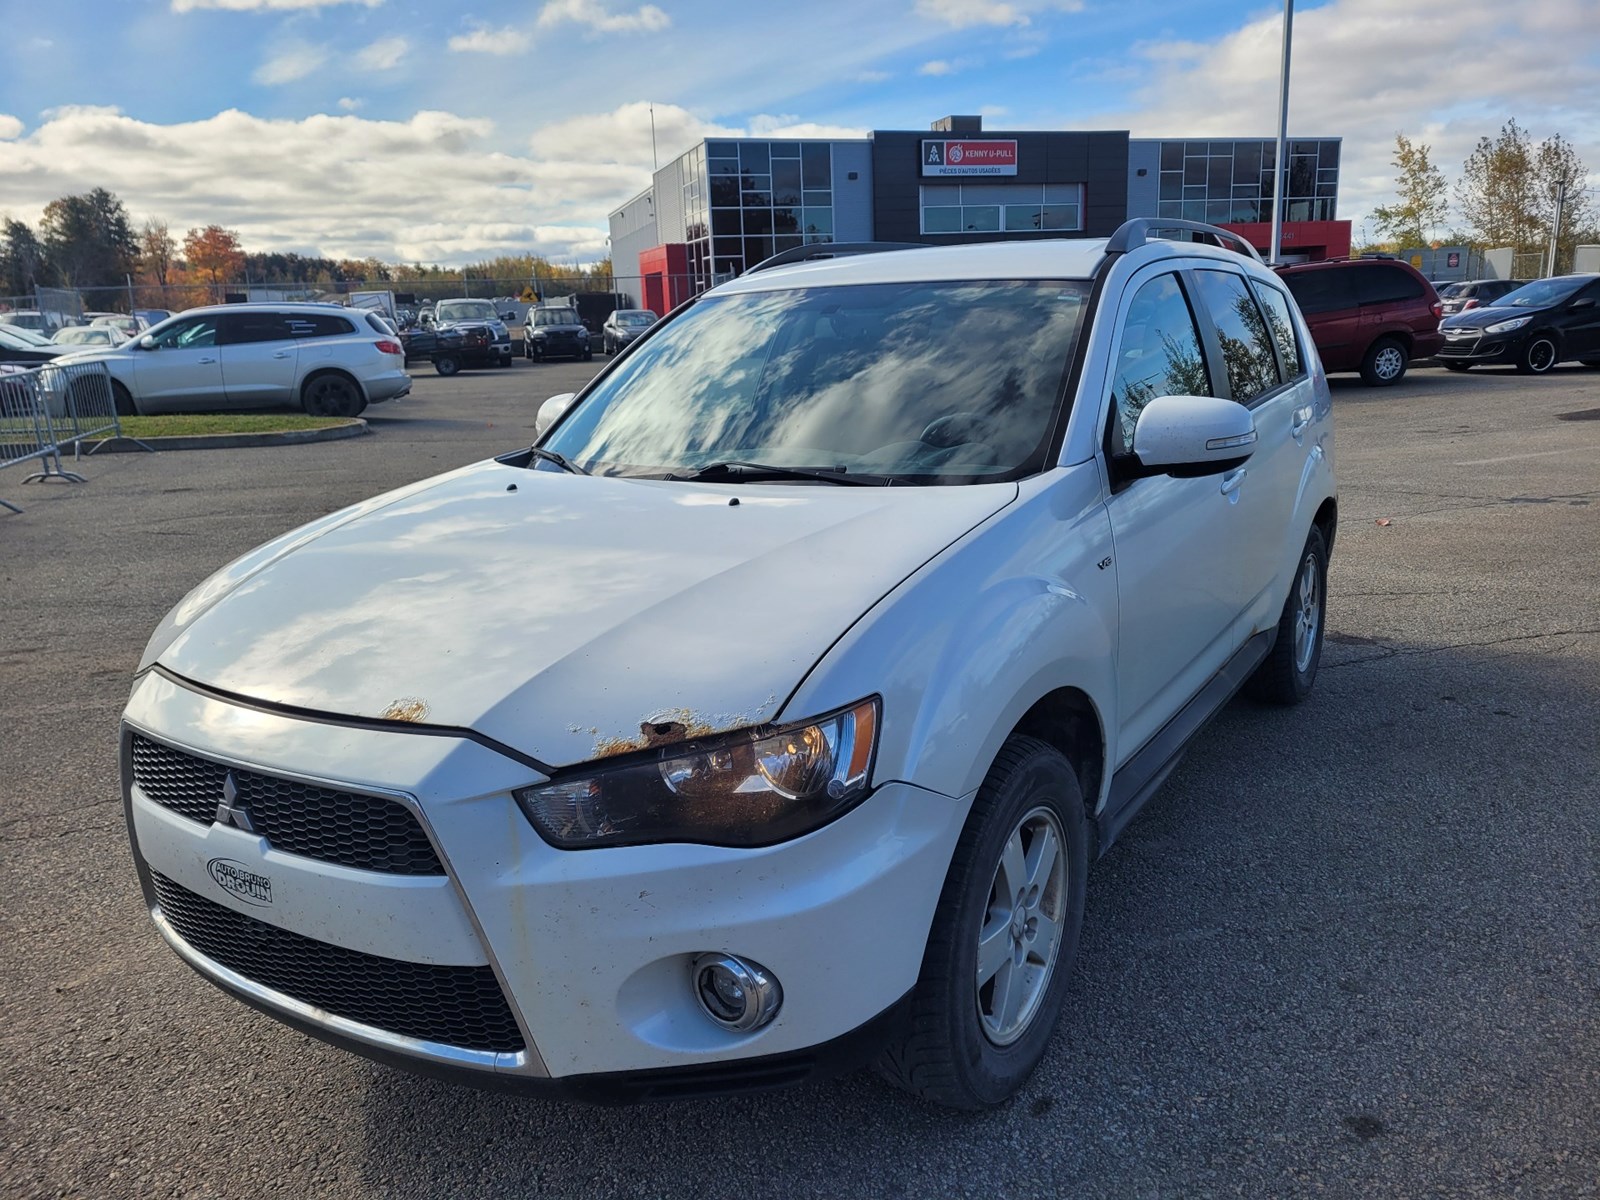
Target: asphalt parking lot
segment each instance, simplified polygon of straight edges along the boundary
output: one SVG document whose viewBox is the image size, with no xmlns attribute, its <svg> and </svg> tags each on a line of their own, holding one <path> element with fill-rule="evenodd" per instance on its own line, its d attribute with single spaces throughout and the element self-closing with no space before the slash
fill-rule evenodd
<svg viewBox="0 0 1600 1200">
<path fill-rule="evenodd" d="M 115 756 L 117 718 L 142 644 L 165 610 L 208 572 L 268 537 L 360 498 L 528 442 L 536 404 L 603 366 L 599 360 L 438 377 L 422 366 L 411 398 L 369 411 L 374 436 L 302 447 L 93 457 L 78 465 L 88 484 L 20 486 L 21 471 L 0 472 L 0 493 L 27 509 L 0 522 L 0 1196 L 356 1196 L 1577 1196 L 1600 1195 L 1600 418 L 1600 372 L 1563 367 L 1544 379 L 1420 369 L 1391 390 L 1335 381 L 1341 525 L 1332 565 L 1328 644 L 1314 697 L 1293 712 L 1233 703 L 1094 873 L 1069 1014 L 1040 1070 L 1015 1103 L 977 1118 L 928 1109 L 863 1074 L 790 1092 L 623 1110 L 580 1108 L 459 1089 L 351 1058 L 254 1014 L 199 980 L 166 949 L 143 911 L 123 829 Z"/>
</svg>

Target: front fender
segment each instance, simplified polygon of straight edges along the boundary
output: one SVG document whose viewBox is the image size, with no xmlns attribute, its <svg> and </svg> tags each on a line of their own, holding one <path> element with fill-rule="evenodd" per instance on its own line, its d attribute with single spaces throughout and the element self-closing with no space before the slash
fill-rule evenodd
<svg viewBox="0 0 1600 1200">
<path fill-rule="evenodd" d="M 1107 753 L 1114 753 L 1116 588 L 1110 528 L 1095 462 L 1057 469 L 1022 484 L 1018 501 L 989 519 L 891 592 L 842 637 L 802 682 L 784 709 L 793 719 L 835 708 L 875 692 L 883 697 L 883 721 L 874 781 L 898 779 L 958 798 L 975 791 L 1007 737 L 1037 700 L 1060 688 L 1074 688 L 1087 695 L 1105 732 Z"/>
</svg>

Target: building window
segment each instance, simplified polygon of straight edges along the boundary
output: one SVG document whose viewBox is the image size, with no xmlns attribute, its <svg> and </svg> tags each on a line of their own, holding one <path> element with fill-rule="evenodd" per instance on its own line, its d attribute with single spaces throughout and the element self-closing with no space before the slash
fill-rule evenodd
<svg viewBox="0 0 1600 1200">
<path fill-rule="evenodd" d="M 920 187 L 921 230 L 922 234 L 957 234 L 973 232 L 1044 233 L 1074 232 L 1082 230 L 1083 188 L 1081 184 L 1052 185 L 975 183 L 971 184 L 930 184 Z"/>
<path fill-rule="evenodd" d="M 833 241 L 832 146 L 824 141 L 707 141 L 706 145 L 711 232 L 715 238 L 712 273 L 719 279 L 734 276 L 775 253 L 813 242 Z"/>
<path fill-rule="evenodd" d="M 1156 216 L 1221 223 L 1270 222 L 1277 146 L 1273 140 L 1254 139 L 1228 142 L 1162 142 Z M 1339 141 L 1292 141 L 1287 144 L 1288 158 L 1285 172 L 1284 215 L 1286 220 L 1336 220 Z"/>
</svg>

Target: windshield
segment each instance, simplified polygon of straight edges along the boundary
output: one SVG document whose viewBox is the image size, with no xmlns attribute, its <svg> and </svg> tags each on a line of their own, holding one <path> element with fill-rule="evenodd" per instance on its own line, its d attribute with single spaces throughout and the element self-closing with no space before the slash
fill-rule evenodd
<svg viewBox="0 0 1600 1200">
<path fill-rule="evenodd" d="M 571 309 L 544 309 L 535 311 L 535 326 L 554 326 L 571 325 L 580 323 L 576 311 Z"/>
<path fill-rule="evenodd" d="M 436 306 L 436 320 L 440 322 L 449 322 L 469 320 L 478 320 L 493 321 L 498 319 L 498 314 L 492 302 L 485 300 L 443 301 Z"/>
<path fill-rule="evenodd" d="M 1545 279 L 1527 284 L 1496 300 L 1495 307 L 1543 308 L 1558 304 L 1595 279 L 1595 275 L 1586 277 Z"/>
<path fill-rule="evenodd" d="M 630 327 L 647 327 L 655 322 L 656 318 L 655 313 L 643 312 L 625 312 L 617 314 L 619 323 Z"/>
<path fill-rule="evenodd" d="M 1087 281 L 995 283 L 904 283 L 797 289 L 706 298 L 663 327 L 594 387 L 542 445 L 598 473 L 676 475 L 728 460 L 889 476 L 922 482 L 984 481 L 1040 469 L 1089 289 Z"/>
<path fill-rule="evenodd" d="M 1473 285 L 1468 283 L 1454 283 L 1443 287 L 1438 293 L 1441 299 L 1445 299 L 1470 295 Z"/>
</svg>

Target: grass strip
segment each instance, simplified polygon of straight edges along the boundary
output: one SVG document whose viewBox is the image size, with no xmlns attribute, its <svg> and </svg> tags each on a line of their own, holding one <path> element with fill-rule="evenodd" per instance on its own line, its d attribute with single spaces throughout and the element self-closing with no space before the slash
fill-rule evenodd
<svg viewBox="0 0 1600 1200">
<path fill-rule="evenodd" d="M 212 414 L 198 413 L 123 417 L 120 422 L 124 436 L 142 439 L 172 436 L 197 436 L 223 434 L 251 434 L 323 429 L 351 423 L 348 419 L 336 417 L 317 417 L 300 414 Z M 110 433 L 103 433 L 90 441 L 108 437 Z"/>
</svg>

